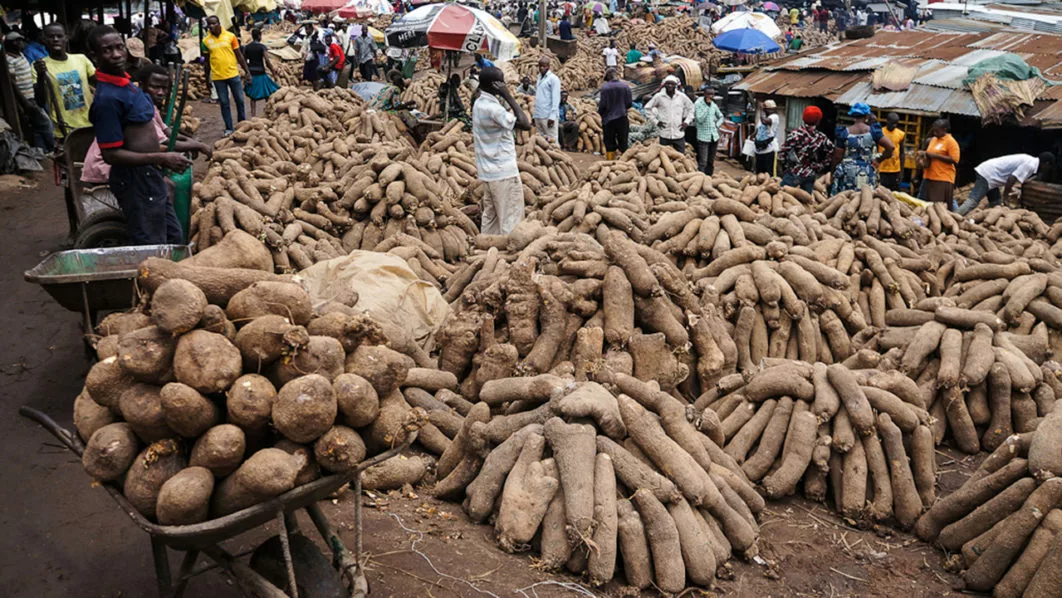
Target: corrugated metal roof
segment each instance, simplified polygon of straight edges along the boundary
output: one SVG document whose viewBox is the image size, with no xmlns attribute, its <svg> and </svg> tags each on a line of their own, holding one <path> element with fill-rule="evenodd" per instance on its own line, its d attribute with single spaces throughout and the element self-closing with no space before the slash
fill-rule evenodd
<svg viewBox="0 0 1062 598">
<path fill-rule="evenodd" d="M 884 93 L 874 92 L 870 84 L 861 82 L 854 85 L 835 99 L 836 104 L 851 105 L 857 102 L 864 102 L 872 107 L 884 109 L 897 109 L 917 112 L 958 114 L 976 117 L 980 115 L 971 94 L 966 91 L 914 84 L 906 91 Z"/>
<path fill-rule="evenodd" d="M 913 80 L 915 83 L 953 89 L 961 89 L 963 86 L 962 82 L 968 73 L 968 67 L 936 62 L 938 63 L 928 63 L 920 69 Z"/>
<path fill-rule="evenodd" d="M 945 113 L 980 116 L 970 92 L 962 84 L 971 65 L 1009 52 L 1020 56 L 1050 79 L 1062 81 L 1062 36 L 1013 30 L 956 33 L 922 30 L 914 31 L 880 31 L 872 37 L 823 48 L 795 57 L 788 57 L 765 67 L 765 72 L 749 77 L 746 89 L 759 93 L 774 93 L 796 97 L 836 96 L 836 103 L 849 105 L 862 100 L 874 107 L 901 109 L 930 113 Z M 918 71 L 907 90 L 875 93 L 871 88 L 870 73 L 890 62 L 917 67 Z M 1062 12 L 1052 16 L 1032 15 L 1040 22 L 1062 25 Z M 1047 89 L 1042 95 L 1047 100 L 1062 100 L 1062 86 Z M 1059 107 L 1059 127 L 1062 128 L 1062 107 Z M 785 75 L 779 78 L 766 75 Z"/>
<path fill-rule="evenodd" d="M 1057 102 L 1035 114 L 1034 118 L 1039 121 L 1042 129 L 1062 129 L 1062 102 Z"/>
</svg>

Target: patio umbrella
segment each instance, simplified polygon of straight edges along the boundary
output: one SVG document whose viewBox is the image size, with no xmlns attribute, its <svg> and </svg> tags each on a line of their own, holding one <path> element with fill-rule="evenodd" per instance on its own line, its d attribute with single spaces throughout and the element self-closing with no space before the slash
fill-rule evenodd
<svg viewBox="0 0 1062 598">
<path fill-rule="evenodd" d="M 771 2 L 765 2 L 763 5 L 763 11 L 769 11 L 778 12 L 781 10 L 778 4 Z"/>
<path fill-rule="evenodd" d="M 726 16 L 711 25 L 711 31 L 717 35 L 728 31 L 744 29 L 754 29 L 763 33 L 769 38 L 775 38 L 781 36 L 782 32 L 771 17 L 763 13 L 743 12 L 736 12 Z"/>
<path fill-rule="evenodd" d="M 341 18 L 346 19 L 351 19 L 368 18 L 379 15 L 394 14 L 393 6 L 386 0 L 352 0 L 337 11 L 337 15 Z"/>
<path fill-rule="evenodd" d="M 596 1 L 592 2 L 589 2 L 588 5 L 594 13 L 599 14 L 605 13 L 609 12 L 609 7 L 605 4 L 601 2 Z"/>
<path fill-rule="evenodd" d="M 438 49 L 467 52 L 488 51 L 499 61 L 511 60 L 519 54 L 519 41 L 505 26 L 492 16 L 482 10 L 455 4 L 432 4 L 415 9 L 392 23 L 386 30 L 387 45 L 402 48 L 414 48 L 427 46 Z"/>
<path fill-rule="evenodd" d="M 725 51 L 748 54 L 771 53 L 780 51 L 781 47 L 761 31 L 754 29 L 735 29 L 716 36 L 713 40 L 715 47 Z"/>
</svg>

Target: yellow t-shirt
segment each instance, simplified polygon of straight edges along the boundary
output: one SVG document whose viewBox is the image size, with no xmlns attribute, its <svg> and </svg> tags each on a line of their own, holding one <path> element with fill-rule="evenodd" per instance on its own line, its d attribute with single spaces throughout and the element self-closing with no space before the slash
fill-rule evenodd
<svg viewBox="0 0 1062 598">
<path fill-rule="evenodd" d="M 798 24 L 799 20 L 800 11 L 796 8 L 792 8 L 789 13 L 790 17 L 790 24 L 794 25 Z"/>
<path fill-rule="evenodd" d="M 895 148 L 891 157 L 880 162 L 879 172 L 884 173 L 895 173 L 900 172 L 901 168 L 899 153 L 902 143 L 905 138 L 905 133 L 898 127 L 893 130 L 882 128 L 883 135 L 891 140 Z"/>
<path fill-rule="evenodd" d="M 43 59 L 48 71 L 52 90 L 62 118 L 68 130 L 92 126 L 88 116 L 93 97 L 92 89 L 89 84 L 89 78 L 95 75 L 96 71 L 93 64 L 84 54 L 68 54 L 66 60 L 60 61 L 48 56 Z M 49 112 L 54 122 L 58 123 L 52 103 L 49 100 Z M 34 83 L 38 80 L 36 68 L 32 69 Z M 57 125 L 55 133 L 60 136 L 61 132 Z"/>
<path fill-rule="evenodd" d="M 204 38 L 203 42 L 209 52 L 210 67 L 212 80 L 217 81 L 231 79 L 239 76 L 238 65 L 235 52 L 240 46 L 239 41 L 234 34 L 228 31 L 223 31 L 220 36 L 209 35 Z"/>
<path fill-rule="evenodd" d="M 956 165 L 930 158 L 929 167 L 925 169 L 924 178 L 928 180 L 941 181 L 955 183 Z M 955 139 L 950 134 L 946 134 L 939 138 L 935 137 L 931 139 L 927 152 L 947 155 L 957 162 L 960 158 L 960 149 Z"/>
</svg>

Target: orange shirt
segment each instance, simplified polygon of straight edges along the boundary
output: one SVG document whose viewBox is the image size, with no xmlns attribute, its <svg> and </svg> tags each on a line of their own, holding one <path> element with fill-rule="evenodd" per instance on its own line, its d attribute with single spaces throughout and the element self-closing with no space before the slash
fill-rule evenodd
<svg viewBox="0 0 1062 598">
<path fill-rule="evenodd" d="M 956 165 L 946 163 L 940 160 L 930 159 L 929 165 L 924 172 L 924 178 L 928 180 L 941 181 L 954 183 L 956 175 Z M 950 134 L 946 134 L 942 137 L 932 137 L 927 152 L 946 155 L 958 162 L 960 158 L 960 149 L 954 138 Z"/>
</svg>

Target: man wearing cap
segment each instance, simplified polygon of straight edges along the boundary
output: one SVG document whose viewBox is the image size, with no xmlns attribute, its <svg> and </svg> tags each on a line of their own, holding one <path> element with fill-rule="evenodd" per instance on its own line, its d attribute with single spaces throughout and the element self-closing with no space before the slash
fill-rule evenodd
<svg viewBox="0 0 1062 598">
<path fill-rule="evenodd" d="M 989 206 L 1000 205 L 1005 197 L 1009 196 L 1015 184 L 1023 183 L 1035 176 L 1042 180 L 1048 179 L 1047 174 L 1053 172 L 1055 165 L 1055 156 L 1048 151 L 1036 157 L 1026 154 L 1007 155 L 984 161 L 975 168 L 976 180 L 968 198 L 957 210 L 958 214 L 964 216 L 975 208 L 984 197 L 988 196 Z"/>
<path fill-rule="evenodd" d="M 714 174 L 714 163 L 719 137 L 719 128 L 724 119 L 723 113 L 714 102 L 715 89 L 706 85 L 703 89 L 703 94 L 694 104 L 694 122 L 696 126 L 698 167 L 705 174 L 710 175 Z"/>
<path fill-rule="evenodd" d="M 779 148 L 777 138 L 780 118 L 776 113 L 776 104 L 773 99 L 760 103 L 761 112 L 760 123 L 757 127 L 754 140 L 755 148 L 755 162 L 754 169 L 757 174 L 765 172 L 774 175 L 776 153 Z"/>
<path fill-rule="evenodd" d="M 816 129 L 822 118 L 822 110 L 815 106 L 809 106 L 804 111 L 802 117 L 804 125 L 792 131 L 788 136 L 781 149 L 781 158 L 785 169 L 781 184 L 800 188 L 809 193 L 813 191 L 815 179 L 829 168 L 829 158 L 834 149 L 834 145 L 826 135 Z"/>
<path fill-rule="evenodd" d="M 656 94 L 645 107 L 647 117 L 657 123 L 660 129 L 659 136 L 659 144 L 670 146 L 681 153 L 685 153 L 685 128 L 693 122 L 693 102 L 683 93 L 677 93 L 677 88 L 680 82 L 676 76 L 669 76 L 664 79 L 663 85 L 664 89 Z"/>
<path fill-rule="evenodd" d="M 25 42 L 25 38 L 17 32 L 11 32 L 4 37 L 4 49 L 9 73 L 16 92 L 14 96 L 20 108 L 24 112 L 32 133 L 32 142 L 34 147 L 40 148 L 47 152 L 53 151 L 55 147 L 54 130 L 52 123 L 46 112 L 40 106 L 35 103 L 34 92 L 33 74 L 29 63 L 22 53 Z"/>
</svg>

